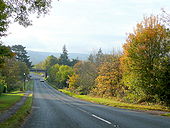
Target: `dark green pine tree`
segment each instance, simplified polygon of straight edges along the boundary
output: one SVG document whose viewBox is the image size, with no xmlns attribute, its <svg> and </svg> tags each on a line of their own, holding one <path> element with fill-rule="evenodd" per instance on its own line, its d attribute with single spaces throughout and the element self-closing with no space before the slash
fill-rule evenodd
<svg viewBox="0 0 170 128">
<path fill-rule="evenodd" d="M 65 45 L 63 47 L 63 53 L 60 55 L 59 62 L 60 65 L 66 65 L 70 66 L 70 61 L 68 57 L 68 52 Z"/>
<path fill-rule="evenodd" d="M 28 67 L 29 68 L 30 68 L 33 66 L 31 65 L 32 61 L 31 63 L 28 54 L 27 56 L 27 51 L 24 49 L 26 48 L 21 45 L 15 45 L 11 47 L 11 50 L 16 54 L 16 58 L 17 60 L 25 63 Z"/>
</svg>

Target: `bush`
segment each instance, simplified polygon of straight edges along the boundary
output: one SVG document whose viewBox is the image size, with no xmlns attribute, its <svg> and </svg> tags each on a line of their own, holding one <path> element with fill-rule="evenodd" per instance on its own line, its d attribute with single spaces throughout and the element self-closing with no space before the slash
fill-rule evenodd
<svg viewBox="0 0 170 128">
<path fill-rule="evenodd" d="M 7 86 L 4 80 L 2 79 L 0 79 L 0 96 L 3 92 L 7 92 L 6 91 Z"/>
</svg>

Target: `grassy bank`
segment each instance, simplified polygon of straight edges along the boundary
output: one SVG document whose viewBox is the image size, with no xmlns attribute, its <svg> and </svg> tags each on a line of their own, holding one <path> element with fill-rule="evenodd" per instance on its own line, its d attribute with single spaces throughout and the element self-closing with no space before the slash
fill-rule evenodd
<svg viewBox="0 0 170 128">
<path fill-rule="evenodd" d="M 0 128 L 19 128 L 21 125 L 25 118 L 26 117 L 27 117 L 31 110 L 32 102 L 32 94 L 28 94 L 30 95 L 27 97 L 26 101 L 22 107 L 21 105 L 21 107 L 15 114 L 5 121 L 1 123 L 0 124 Z M 13 94 L 3 94 L 6 95 L 4 96 L 9 95 L 9 96 L 7 97 L 2 99 L 6 101 L 6 102 L 10 102 L 10 101 L 14 103 L 13 99 L 14 99 L 16 98 L 11 99 L 13 98 L 9 97 L 10 96 L 14 96 L 14 97 L 19 96 L 20 96 L 20 99 L 18 100 L 17 99 L 15 103 L 20 100 L 21 98 L 24 94 L 24 92 L 17 92 L 16 90 L 15 94 L 13 91 Z M 27 90 L 32 91 L 33 89 L 33 83 L 34 85 L 33 81 L 28 81 L 26 84 L 26 91 L 29 91 Z M 8 107 L 4 108 L 7 109 L 7 108 Z"/>
<path fill-rule="evenodd" d="M 31 109 L 32 103 L 32 94 L 30 94 L 23 106 L 15 113 L 17 114 L 15 114 L 11 117 L 2 123 L 0 123 L 0 128 L 19 128 L 27 115 L 29 114 Z"/>
<path fill-rule="evenodd" d="M 114 99 L 100 98 L 93 97 L 88 95 L 80 95 L 76 94 L 64 89 L 60 89 L 58 90 L 70 96 L 84 100 L 99 104 L 115 107 L 117 107 L 127 109 L 143 110 L 150 110 L 161 111 L 165 111 L 170 112 L 170 108 L 165 106 L 159 105 L 148 105 L 134 104 L 121 102 Z M 165 114 L 165 116 L 170 116 L 170 114 Z"/>
<path fill-rule="evenodd" d="M 8 109 L 12 106 L 17 102 L 21 100 L 21 99 L 24 94 L 22 93 L 19 92 L 21 91 L 15 91 L 15 92 L 7 94 L 2 94 L 0 97 L 0 112 L 2 112 Z"/>
<path fill-rule="evenodd" d="M 17 102 L 21 100 L 22 96 L 24 96 L 24 91 L 14 91 L 10 93 L 5 93 L 0 96 L 0 113 L 8 109 L 12 106 Z M 33 81 L 30 81 L 26 82 L 26 90 L 32 90 L 33 86 Z"/>
</svg>

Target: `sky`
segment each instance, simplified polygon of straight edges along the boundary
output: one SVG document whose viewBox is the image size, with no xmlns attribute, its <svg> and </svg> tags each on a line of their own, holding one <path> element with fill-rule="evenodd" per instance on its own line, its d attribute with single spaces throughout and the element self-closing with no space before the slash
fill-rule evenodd
<svg viewBox="0 0 170 128">
<path fill-rule="evenodd" d="M 126 42 L 127 34 L 133 31 L 137 23 L 141 22 L 144 16 L 149 16 L 152 14 L 156 15 L 161 13 L 161 8 L 163 8 L 168 12 L 170 12 L 170 0 L 58 0 L 53 0 L 52 7 L 48 15 L 38 18 L 31 17 L 33 21 L 33 25 L 26 28 L 15 23 L 10 25 L 7 37 L 3 37 L 2 41 L 7 45 L 11 45 L 20 44 L 26 47 L 27 50 L 47 52 L 62 52 L 63 45 L 65 45 L 69 53 L 86 53 L 97 52 L 100 47 L 104 53 L 112 52 L 113 50 L 117 51 L 122 50 L 122 45 Z"/>
</svg>

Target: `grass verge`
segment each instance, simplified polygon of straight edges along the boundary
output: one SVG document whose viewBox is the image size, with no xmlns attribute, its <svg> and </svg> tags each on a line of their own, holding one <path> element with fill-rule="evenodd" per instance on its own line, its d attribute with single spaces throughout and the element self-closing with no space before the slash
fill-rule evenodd
<svg viewBox="0 0 170 128">
<path fill-rule="evenodd" d="M 14 91 L 10 93 L 5 93 L 0 96 L 0 113 L 10 108 L 11 107 L 17 102 L 21 100 L 22 96 L 24 96 L 24 91 Z M 33 90 L 33 81 L 28 81 L 26 84 L 26 90 Z"/>
<path fill-rule="evenodd" d="M 166 114 L 161 114 L 162 116 L 166 116 L 170 117 L 170 113 L 164 113 Z"/>
<path fill-rule="evenodd" d="M 24 94 L 19 92 L 13 92 L 15 93 L 6 94 L 2 94 L 0 97 L 0 112 L 2 112 L 8 109 L 12 106 L 17 102 L 21 100 L 21 99 Z"/>
<path fill-rule="evenodd" d="M 0 128 L 19 128 L 21 126 L 21 122 L 23 122 L 25 118 L 30 112 L 32 104 L 32 94 L 30 94 L 27 99 L 23 106 L 15 113 L 17 114 L 15 114 L 11 117 L 5 121 L 1 123 L 0 124 Z"/>
<path fill-rule="evenodd" d="M 70 96 L 84 100 L 99 104 L 115 107 L 117 107 L 127 109 L 143 110 L 150 110 L 159 111 L 163 111 L 170 112 L 170 108 L 165 106 L 159 105 L 146 105 L 136 104 L 126 103 L 118 101 L 114 100 L 116 99 L 99 98 L 94 97 L 87 95 L 80 95 L 76 94 L 64 89 L 57 89 L 60 91 Z M 170 116 L 170 113 L 168 113 L 163 116 Z"/>
<path fill-rule="evenodd" d="M 24 120 L 26 116 L 27 117 L 28 116 L 31 110 L 32 104 L 32 94 L 29 94 L 29 95 L 26 100 L 23 106 L 21 106 L 21 107 L 15 114 L 5 121 L 1 123 L 0 124 L 0 128 L 19 128 Z M 33 89 L 33 83 L 34 85 L 33 81 L 28 81 L 26 85 L 26 90 L 32 91 Z M 20 91 L 18 92 L 13 92 L 13 94 L 5 94 L 8 95 L 18 95 L 22 96 L 24 95 L 22 91 L 21 93 Z M 12 98 L 7 97 L 6 99 L 8 100 Z"/>
</svg>

